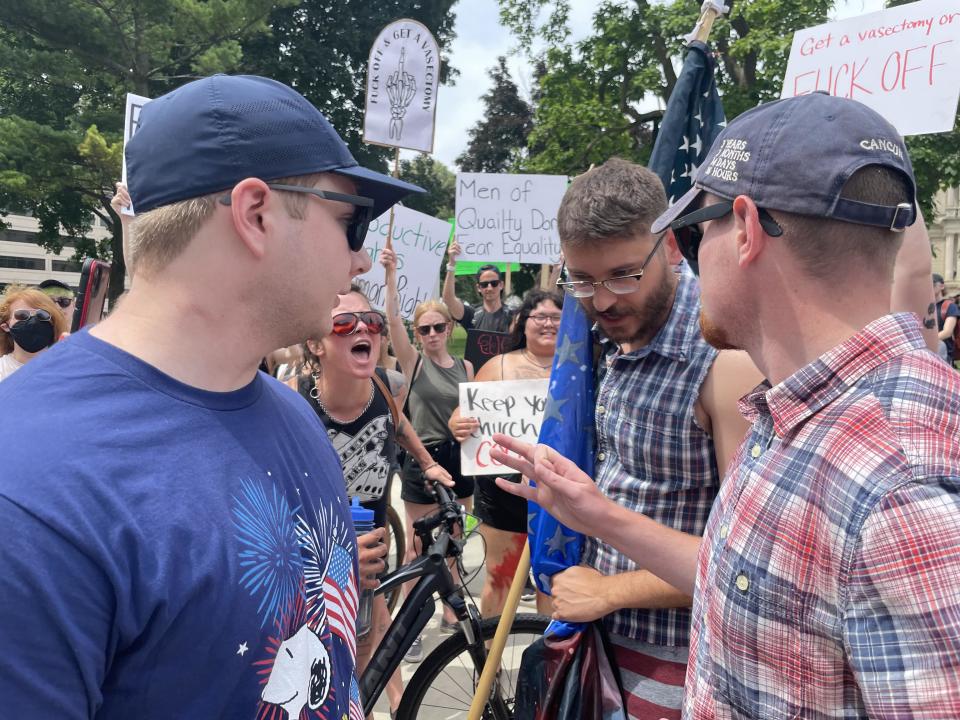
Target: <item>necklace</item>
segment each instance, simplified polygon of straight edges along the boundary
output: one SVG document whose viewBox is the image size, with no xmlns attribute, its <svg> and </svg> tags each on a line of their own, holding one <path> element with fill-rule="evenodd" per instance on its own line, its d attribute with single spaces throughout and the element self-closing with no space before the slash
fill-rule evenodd
<svg viewBox="0 0 960 720">
<path fill-rule="evenodd" d="M 349 420 L 343 420 L 336 417 L 326 408 L 322 401 L 319 390 L 319 377 L 317 373 L 312 373 L 313 387 L 310 392 L 310 395 L 315 401 L 321 410 L 332 420 L 342 425 L 347 425 L 356 421 L 365 414 L 370 407 L 375 397 L 375 388 L 371 380 L 371 390 L 370 395 L 364 407 L 357 416 Z"/>
<path fill-rule="evenodd" d="M 546 365 L 542 365 L 536 362 L 529 353 L 527 353 L 526 349 L 521 349 L 521 353 L 524 358 L 530 363 L 535 366 L 543 370 L 550 369 L 552 365 L 552 361 Z"/>
</svg>

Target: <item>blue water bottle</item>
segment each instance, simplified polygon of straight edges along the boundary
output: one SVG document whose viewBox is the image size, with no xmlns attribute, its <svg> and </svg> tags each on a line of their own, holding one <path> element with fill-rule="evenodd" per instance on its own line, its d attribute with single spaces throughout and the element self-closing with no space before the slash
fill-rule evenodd
<svg viewBox="0 0 960 720">
<path fill-rule="evenodd" d="M 356 624 L 356 633 L 358 638 L 363 637 L 370 631 L 374 593 L 373 589 L 359 590 L 359 600 Z M 358 498 L 354 497 L 351 502 L 350 510 L 355 531 L 358 537 L 374 530 L 374 511 L 361 506 Z"/>
</svg>

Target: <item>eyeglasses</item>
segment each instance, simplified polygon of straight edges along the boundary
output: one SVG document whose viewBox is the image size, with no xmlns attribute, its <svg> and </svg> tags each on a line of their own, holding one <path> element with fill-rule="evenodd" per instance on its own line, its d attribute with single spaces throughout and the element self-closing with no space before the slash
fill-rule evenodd
<svg viewBox="0 0 960 720">
<path fill-rule="evenodd" d="M 385 316 L 378 311 L 372 310 L 360 312 L 349 312 L 339 313 L 333 316 L 333 334 L 339 336 L 348 336 L 356 333 L 359 329 L 361 321 L 372 334 L 386 334 Z"/>
<path fill-rule="evenodd" d="M 18 322 L 28 320 L 32 317 L 35 316 L 42 321 L 51 321 L 51 315 L 46 310 L 40 309 L 33 312 L 23 309 L 18 309 L 13 312 L 13 319 Z"/>
<path fill-rule="evenodd" d="M 670 227 L 674 232 L 678 247 L 682 255 L 696 272 L 698 271 L 698 254 L 703 235 L 699 224 L 704 222 L 721 218 L 733 211 L 733 201 L 726 200 L 704 207 L 680 217 L 672 222 Z M 778 237 L 782 235 L 783 231 L 774 218 L 764 208 L 758 208 L 758 216 L 759 222 L 766 234 L 772 237 Z"/>
<path fill-rule="evenodd" d="M 485 288 L 492 287 L 494 288 L 499 287 L 501 281 L 498 278 L 497 280 L 479 281 L 478 280 L 477 285 L 481 288 Z"/>
<path fill-rule="evenodd" d="M 347 242 L 351 251 L 358 252 L 362 249 L 370 222 L 374 219 L 373 200 L 366 197 L 316 189 L 309 187 L 283 184 L 267 183 L 268 187 L 275 190 L 313 195 L 318 198 L 347 203 L 354 205 L 354 213 L 346 229 Z M 219 198 L 220 203 L 230 206 L 232 197 L 228 194 Z"/>
<path fill-rule="evenodd" d="M 445 333 L 448 324 L 445 322 L 440 323 L 421 325 L 416 328 L 419 335 L 425 337 L 429 335 L 432 329 L 438 335 Z"/>
<path fill-rule="evenodd" d="M 53 296 L 49 298 L 57 305 L 62 309 L 68 308 L 73 301 L 73 298 L 62 296 Z"/>
<path fill-rule="evenodd" d="M 661 233 L 650 252 L 641 264 L 637 273 L 609 278 L 601 281 L 565 281 L 557 280 L 556 284 L 572 295 L 577 298 L 587 298 L 594 296 L 596 287 L 601 285 L 614 295 L 626 295 L 634 292 L 640 288 L 640 279 L 644 276 L 645 269 L 662 243 L 666 233 Z"/>
<path fill-rule="evenodd" d="M 546 315 L 542 314 L 532 314 L 527 317 L 539 326 L 544 326 L 548 324 L 559 325 L 562 316 L 559 314 L 550 314 Z"/>
</svg>

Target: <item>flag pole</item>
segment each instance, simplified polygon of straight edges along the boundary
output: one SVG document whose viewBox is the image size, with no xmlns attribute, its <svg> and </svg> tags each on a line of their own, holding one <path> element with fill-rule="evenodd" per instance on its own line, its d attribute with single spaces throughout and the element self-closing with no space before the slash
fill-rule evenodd
<svg viewBox="0 0 960 720">
<path fill-rule="evenodd" d="M 392 242 L 394 219 L 394 206 L 391 204 L 388 227 L 388 231 L 386 239 L 385 246 L 388 249 L 392 249 Z M 394 167 L 392 175 L 396 178 L 399 178 L 400 161 L 400 149 L 398 146 L 395 151 Z"/>
<path fill-rule="evenodd" d="M 490 695 L 493 682 L 499 669 L 507 638 L 511 630 L 530 568 L 530 543 L 526 543 L 515 574 L 489 651 L 481 674 L 477 684 L 475 694 L 466 720 L 480 720 Z"/>
</svg>

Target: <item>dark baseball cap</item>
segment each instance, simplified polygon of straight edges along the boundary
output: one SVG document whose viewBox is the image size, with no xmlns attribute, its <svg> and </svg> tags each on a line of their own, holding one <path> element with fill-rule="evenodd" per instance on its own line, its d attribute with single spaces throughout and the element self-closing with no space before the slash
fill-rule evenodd
<svg viewBox="0 0 960 720">
<path fill-rule="evenodd" d="M 68 284 L 56 279 L 51 278 L 38 283 L 37 288 L 43 291 L 52 290 L 61 290 L 71 294 L 72 296 L 73 291 Z"/>
<path fill-rule="evenodd" d="M 944 278 L 940 274 L 934 273 L 932 275 L 932 280 L 933 284 L 944 284 Z"/>
<path fill-rule="evenodd" d="M 359 194 L 374 200 L 374 215 L 381 214 L 406 195 L 424 190 L 415 185 L 360 167 L 339 135 L 321 113 L 299 93 L 284 84 L 263 77 L 214 75 L 184 85 L 144 105 L 136 132 L 125 148 L 129 191 L 134 208 L 138 212 L 232 188 L 239 181 L 252 177 L 267 180 L 327 172 L 338 174 L 357 182 Z"/>
<path fill-rule="evenodd" d="M 824 93 L 813 93 L 763 104 L 738 116 L 717 137 L 702 165 L 697 170 L 692 188 L 653 223 L 651 230 L 654 235 L 664 230 L 681 215 L 696 209 L 701 194 L 705 191 L 729 201 L 741 195 L 748 196 L 761 208 L 901 230 L 916 220 L 916 186 L 911 163 L 903 139 L 893 126 L 875 111 L 856 101 L 831 96 Z M 866 203 L 840 197 L 844 185 L 857 170 L 872 165 L 886 167 L 900 174 L 907 182 L 910 192 L 909 203 L 889 206 Z"/>
</svg>

